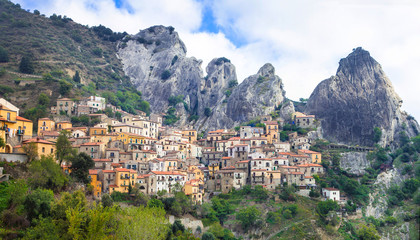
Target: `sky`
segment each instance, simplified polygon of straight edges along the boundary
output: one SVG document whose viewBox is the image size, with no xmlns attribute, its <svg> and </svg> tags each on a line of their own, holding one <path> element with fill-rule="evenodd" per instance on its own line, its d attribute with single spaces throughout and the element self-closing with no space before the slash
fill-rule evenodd
<svg viewBox="0 0 420 240">
<path fill-rule="evenodd" d="M 203 71 L 212 58 L 226 57 L 235 65 L 239 83 L 248 76 L 254 74 L 267 62 L 273 64 L 277 75 L 282 78 L 287 97 L 296 100 L 300 98 L 308 98 L 318 83 L 336 73 L 339 60 L 351 53 L 352 49 L 360 46 L 367 50 L 380 64 L 392 83 L 396 91 L 403 100 L 402 108 L 420 121 L 420 99 L 417 95 L 420 91 L 420 82 L 418 71 L 420 64 L 420 1 L 416 0 L 241 0 L 83 0 L 11 0 L 29 11 L 36 9 L 48 17 L 54 13 L 72 18 L 76 22 L 90 26 L 103 25 L 117 32 L 125 31 L 134 35 L 140 30 L 155 25 L 173 26 L 187 46 L 187 55 L 203 60 Z"/>
</svg>

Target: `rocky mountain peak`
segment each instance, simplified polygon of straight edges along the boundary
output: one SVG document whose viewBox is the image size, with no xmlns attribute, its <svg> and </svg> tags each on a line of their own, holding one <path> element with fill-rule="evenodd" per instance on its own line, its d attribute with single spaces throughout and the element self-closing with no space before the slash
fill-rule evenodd
<svg viewBox="0 0 420 240">
<path fill-rule="evenodd" d="M 381 143 L 387 145 L 393 142 L 395 137 L 401 131 L 404 124 L 411 127 L 407 130 L 408 136 L 413 136 L 418 129 L 417 121 L 407 120 L 407 114 L 400 109 L 402 102 L 401 98 L 396 94 L 389 79 L 385 74 L 378 62 L 370 56 L 369 52 L 359 47 L 355 49 L 347 57 L 340 60 L 338 69 L 336 75 L 321 82 L 316 88 L 309 98 L 306 108 L 306 112 L 316 115 L 321 121 L 324 137 L 332 141 L 348 144 L 373 146 L 373 129 L 377 127 L 381 128 L 384 134 Z"/>
<path fill-rule="evenodd" d="M 275 70 L 274 66 L 270 63 L 267 63 L 263 65 L 259 70 L 257 74 L 264 77 L 271 77 L 275 75 Z"/>
</svg>

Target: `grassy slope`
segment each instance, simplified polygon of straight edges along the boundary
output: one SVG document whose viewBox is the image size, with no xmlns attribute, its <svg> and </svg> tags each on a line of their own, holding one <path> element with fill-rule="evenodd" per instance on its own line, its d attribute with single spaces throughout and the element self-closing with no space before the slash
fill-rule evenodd
<svg viewBox="0 0 420 240">
<path fill-rule="evenodd" d="M 58 97 L 58 83 L 46 83 L 39 78 L 42 74 L 61 71 L 65 74 L 57 78 L 71 80 L 75 72 L 79 70 L 82 80 L 82 84 L 87 85 L 92 82 L 96 84 L 96 90 L 108 90 L 131 88 L 131 84 L 122 71 L 122 65 L 115 55 L 115 43 L 100 39 L 93 30 L 70 20 L 66 23 L 59 21 L 55 22 L 49 18 L 27 12 L 16 5 L 6 0 L 0 0 L 0 45 L 6 49 L 11 60 L 7 63 L 0 63 L 0 68 L 4 68 L 9 72 L 0 77 L 0 84 L 12 87 L 16 91 L 8 96 L 13 96 L 12 101 L 23 109 L 35 106 L 32 96 L 37 96 L 42 92 L 52 92 L 51 96 L 53 101 Z M 25 54 L 31 54 L 34 58 L 36 76 L 29 76 L 17 74 L 20 60 Z M 30 80 L 38 80 L 37 83 L 26 89 L 15 84 L 15 80 L 25 81 Z M 80 95 L 87 95 L 86 91 L 73 90 L 68 97 L 74 97 Z M 104 54 L 101 58 L 93 52 L 95 48 L 100 48 Z"/>
</svg>

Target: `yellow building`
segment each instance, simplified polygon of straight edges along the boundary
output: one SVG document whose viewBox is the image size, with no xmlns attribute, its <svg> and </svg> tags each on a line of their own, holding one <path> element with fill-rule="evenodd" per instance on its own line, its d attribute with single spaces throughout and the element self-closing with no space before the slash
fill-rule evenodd
<svg viewBox="0 0 420 240">
<path fill-rule="evenodd" d="M 98 181 L 98 170 L 96 170 L 90 169 L 89 172 L 90 185 L 94 186 L 93 187 L 93 195 L 95 198 L 99 198 L 101 197 L 102 189 L 102 182 L 100 181 Z"/>
<path fill-rule="evenodd" d="M 112 192 L 116 191 L 124 193 L 128 193 L 129 187 L 130 184 L 134 189 L 136 178 L 137 180 L 137 172 L 131 169 L 121 168 L 115 168 L 116 175 L 115 178 L 115 185 L 110 185 L 109 188 L 109 193 L 112 194 Z"/>
<path fill-rule="evenodd" d="M 194 179 L 185 183 L 183 190 L 185 194 L 185 195 L 190 196 L 192 201 L 196 204 L 202 204 L 204 192 L 204 180 Z"/>
<path fill-rule="evenodd" d="M 274 142 L 278 142 L 279 137 L 278 134 L 279 130 L 278 127 L 278 123 L 275 121 L 266 121 L 264 122 L 265 126 L 265 131 L 269 145 L 270 144 Z"/>
<path fill-rule="evenodd" d="M 209 171 L 209 175 L 213 180 L 215 177 L 215 175 L 217 171 L 218 171 L 220 167 L 219 168 L 219 164 L 212 164 L 208 166 Z"/>
<path fill-rule="evenodd" d="M 37 153 L 37 157 L 40 158 L 43 156 L 52 155 L 54 156 L 56 149 L 55 143 L 41 139 L 37 138 L 33 138 L 23 142 L 22 145 L 19 145 L 15 147 L 16 151 L 21 153 L 25 153 L 24 148 L 24 146 L 28 145 L 32 143 L 35 145 Z"/>
<path fill-rule="evenodd" d="M 182 133 L 182 137 L 188 138 L 189 143 L 195 143 L 193 142 L 197 141 L 197 131 L 192 129 L 190 130 L 183 130 Z"/>
<path fill-rule="evenodd" d="M 48 118 L 42 118 L 38 120 L 38 135 L 39 135 L 41 131 L 54 131 L 55 129 L 55 122 L 52 120 Z"/>
<path fill-rule="evenodd" d="M 106 135 L 107 133 L 107 128 L 95 127 L 91 127 L 89 130 L 89 134 L 90 136 L 101 135 Z"/>
<path fill-rule="evenodd" d="M 69 128 L 72 128 L 72 123 L 68 121 L 63 121 L 61 122 L 57 122 L 56 126 L 56 130 L 59 131 Z"/>
<path fill-rule="evenodd" d="M 21 141 L 32 137 L 33 125 L 32 121 L 24 118 L 17 115 L 17 112 L 10 109 L 0 104 L 0 131 L 0 135 L 6 142 L 6 135 L 14 137 L 18 135 L 19 141 Z"/>
<path fill-rule="evenodd" d="M 322 155 L 321 153 L 309 150 L 298 150 L 298 154 L 305 155 L 307 155 L 311 157 L 312 161 L 312 163 L 316 163 L 320 164 L 322 160 Z"/>
<path fill-rule="evenodd" d="M 118 135 L 117 140 L 123 141 L 122 142 L 125 144 L 133 143 L 134 144 L 146 144 L 146 138 L 147 137 L 136 134 L 124 132 L 117 133 Z"/>
<path fill-rule="evenodd" d="M 197 166 L 192 165 L 188 167 L 188 171 L 193 172 L 195 176 L 195 179 L 204 180 L 204 173 L 200 168 L 199 170 L 198 166 Z"/>
</svg>

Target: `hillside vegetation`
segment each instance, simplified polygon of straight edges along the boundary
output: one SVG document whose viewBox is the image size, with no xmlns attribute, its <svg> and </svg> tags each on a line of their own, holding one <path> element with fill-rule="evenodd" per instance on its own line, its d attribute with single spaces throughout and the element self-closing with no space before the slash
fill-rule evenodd
<svg viewBox="0 0 420 240">
<path fill-rule="evenodd" d="M 24 10 L 18 4 L 14 4 L 6 0 L 0 0 L 0 24 L 1 28 L 0 41 L 0 94 L 10 100 L 24 111 L 38 104 L 31 98 L 45 92 L 52 100 L 49 106 L 53 105 L 58 97 L 68 97 L 78 99 L 82 97 L 96 94 L 101 96 L 105 92 L 106 98 L 115 105 L 121 106 L 124 110 L 132 112 L 136 109 L 149 111 L 148 104 L 141 102 L 141 93 L 135 90 L 130 81 L 124 74 L 122 66 L 115 53 L 115 42 L 125 36 L 127 33 L 115 33 L 110 29 L 103 26 L 93 27 L 84 26 L 74 22 L 69 18 L 59 15 L 45 16 L 35 9 L 33 14 Z M 120 96 L 116 95 L 119 90 Z M 120 97 L 124 93 L 125 97 Z"/>
</svg>

